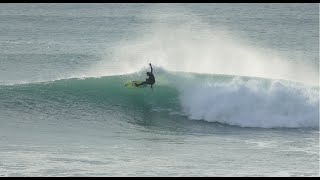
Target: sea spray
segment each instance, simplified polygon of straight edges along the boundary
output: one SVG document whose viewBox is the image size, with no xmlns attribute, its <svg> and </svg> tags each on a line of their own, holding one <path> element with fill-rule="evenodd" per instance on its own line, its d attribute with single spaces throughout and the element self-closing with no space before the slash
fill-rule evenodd
<svg viewBox="0 0 320 180">
<path fill-rule="evenodd" d="M 258 77 L 273 79 L 281 79 L 299 82 L 311 85 L 319 85 L 318 70 L 311 66 L 298 61 L 293 61 L 284 55 L 274 50 L 254 46 L 243 38 L 236 35 L 221 27 L 214 27 L 201 22 L 199 19 L 194 18 L 191 22 L 200 24 L 199 26 L 193 27 L 168 23 L 157 23 L 141 29 L 148 29 L 148 33 L 143 33 L 132 39 L 119 41 L 116 45 L 112 47 L 112 57 L 102 57 L 101 61 L 93 66 L 86 73 L 91 76 L 99 76 L 119 74 L 132 73 L 146 68 L 149 62 L 156 66 L 162 67 L 171 71 L 176 71 L 202 73 Z"/>
</svg>

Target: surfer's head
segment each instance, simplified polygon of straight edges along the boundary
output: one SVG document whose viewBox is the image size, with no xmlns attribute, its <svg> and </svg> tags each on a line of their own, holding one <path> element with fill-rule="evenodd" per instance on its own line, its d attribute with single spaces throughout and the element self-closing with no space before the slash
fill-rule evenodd
<svg viewBox="0 0 320 180">
<path fill-rule="evenodd" d="M 148 75 L 148 76 L 152 74 L 149 72 L 147 72 L 146 75 Z"/>
</svg>

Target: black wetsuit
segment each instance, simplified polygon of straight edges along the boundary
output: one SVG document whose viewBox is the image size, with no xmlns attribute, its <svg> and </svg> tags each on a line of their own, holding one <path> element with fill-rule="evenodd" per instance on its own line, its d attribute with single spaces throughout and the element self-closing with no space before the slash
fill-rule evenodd
<svg viewBox="0 0 320 180">
<path fill-rule="evenodd" d="M 152 89 L 152 86 L 155 82 L 155 78 L 153 74 L 153 70 L 152 66 L 150 66 L 151 68 L 151 72 L 150 72 L 147 74 L 148 78 L 146 79 L 147 80 L 139 84 L 136 84 L 136 86 L 138 86 L 146 84 L 150 84 Z"/>
<path fill-rule="evenodd" d="M 139 85 L 148 84 L 153 85 L 155 82 L 155 78 L 153 74 L 151 73 L 147 76 L 150 76 L 146 79 L 147 80 L 143 82 Z"/>
</svg>

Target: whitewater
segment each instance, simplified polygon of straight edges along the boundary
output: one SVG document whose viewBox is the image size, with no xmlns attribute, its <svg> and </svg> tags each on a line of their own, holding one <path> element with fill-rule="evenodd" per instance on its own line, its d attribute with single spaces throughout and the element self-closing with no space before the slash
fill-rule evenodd
<svg viewBox="0 0 320 180">
<path fill-rule="evenodd" d="M 3 4 L 0 9 L 0 176 L 287 176 L 319 176 L 319 4 L 123 4 L 50 4 Z M 153 64 L 156 81 L 154 89 L 146 88 L 129 89 L 123 86 L 128 80 L 145 80 L 149 62 Z"/>
</svg>

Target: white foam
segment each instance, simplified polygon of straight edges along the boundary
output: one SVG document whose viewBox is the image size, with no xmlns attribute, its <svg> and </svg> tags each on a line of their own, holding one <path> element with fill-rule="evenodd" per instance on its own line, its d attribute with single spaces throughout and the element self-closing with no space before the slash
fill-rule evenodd
<svg viewBox="0 0 320 180">
<path fill-rule="evenodd" d="M 296 128 L 302 127 L 319 128 L 319 89 L 314 89 L 303 86 L 296 85 L 279 81 L 274 81 L 268 83 L 258 80 L 250 80 L 246 81 L 236 78 L 232 82 L 221 84 L 211 84 L 203 82 L 196 83 L 191 87 L 185 87 L 186 85 L 179 87 L 181 94 L 180 98 L 181 102 L 181 106 L 190 119 L 201 120 L 212 122 L 217 122 L 244 127 L 252 127 L 273 128 L 277 127 Z"/>
</svg>

